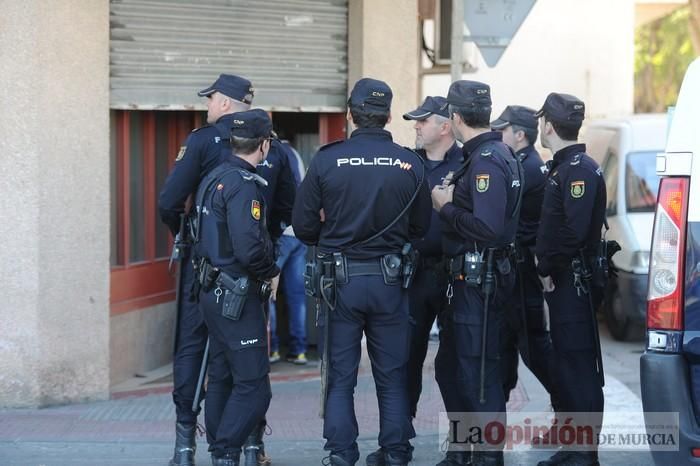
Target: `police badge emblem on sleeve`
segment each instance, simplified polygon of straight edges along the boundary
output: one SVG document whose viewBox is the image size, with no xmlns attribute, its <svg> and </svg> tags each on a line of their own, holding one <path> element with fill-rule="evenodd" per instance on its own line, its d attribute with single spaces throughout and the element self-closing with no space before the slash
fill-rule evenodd
<svg viewBox="0 0 700 466">
<path fill-rule="evenodd" d="M 585 181 L 572 181 L 570 186 L 571 196 L 574 198 L 580 198 L 584 195 L 585 191 Z"/>
<path fill-rule="evenodd" d="M 251 204 L 251 213 L 252 217 L 256 220 L 260 220 L 261 216 L 261 209 L 260 202 L 256 200 L 253 200 Z"/>
<path fill-rule="evenodd" d="M 488 190 L 489 186 L 490 175 L 488 174 L 479 174 L 481 175 L 476 175 L 476 188 L 477 192 L 482 193 L 486 192 Z"/>
</svg>

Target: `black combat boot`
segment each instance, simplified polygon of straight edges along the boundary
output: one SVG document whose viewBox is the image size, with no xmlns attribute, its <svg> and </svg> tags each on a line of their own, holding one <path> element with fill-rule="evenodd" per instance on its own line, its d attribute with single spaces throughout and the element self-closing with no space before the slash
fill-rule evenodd
<svg viewBox="0 0 700 466">
<path fill-rule="evenodd" d="M 403 455 L 399 456 L 395 454 L 390 453 L 386 452 L 384 455 L 385 466 L 407 466 L 410 458 Z"/>
<path fill-rule="evenodd" d="M 444 459 L 440 462 L 435 465 L 437 466 L 467 466 L 471 465 L 471 452 L 455 451 L 448 451 Z"/>
<path fill-rule="evenodd" d="M 263 437 L 266 426 L 266 422 L 264 419 L 255 427 L 248 437 L 243 448 L 245 459 L 244 466 L 269 466 L 271 463 L 271 459 L 265 455 Z"/>
<path fill-rule="evenodd" d="M 366 458 L 366 466 L 386 466 L 385 453 L 384 449 L 380 448 L 375 451 L 369 454 Z M 412 459 L 414 448 L 411 444 L 409 447 L 409 463 Z"/>
<path fill-rule="evenodd" d="M 355 466 L 355 462 L 351 463 L 339 455 L 332 454 L 322 460 L 322 464 L 325 466 Z"/>
<path fill-rule="evenodd" d="M 223 457 L 216 457 L 212 456 L 212 466 L 240 466 L 240 452 L 235 454 L 228 454 Z"/>
<path fill-rule="evenodd" d="M 169 462 L 169 466 L 195 466 L 195 457 L 196 445 L 195 441 L 196 431 L 196 424 L 186 424 L 178 422 L 176 424 L 176 440 L 173 457 Z"/>
<path fill-rule="evenodd" d="M 502 451 L 473 451 L 471 459 L 471 464 L 474 466 L 504 466 L 504 456 Z"/>
</svg>

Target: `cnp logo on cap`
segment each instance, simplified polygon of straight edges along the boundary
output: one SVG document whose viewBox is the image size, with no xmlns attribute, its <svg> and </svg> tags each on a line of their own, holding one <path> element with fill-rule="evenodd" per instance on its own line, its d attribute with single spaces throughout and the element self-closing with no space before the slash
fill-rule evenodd
<svg viewBox="0 0 700 466">
<path fill-rule="evenodd" d="M 348 104 L 353 107 L 359 107 L 369 111 L 374 110 L 384 112 L 390 109 L 393 95 L 390 87 L 385 82 L 370 78 L 361 78 L 354 86 L 351 92 Z"/>
</svg>

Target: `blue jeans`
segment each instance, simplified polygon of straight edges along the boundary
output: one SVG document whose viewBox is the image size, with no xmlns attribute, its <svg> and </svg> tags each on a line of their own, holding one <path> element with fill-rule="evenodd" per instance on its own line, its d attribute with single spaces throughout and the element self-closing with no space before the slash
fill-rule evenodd
<svg viewBox="0 0 700 466">
<path fill-rule="evenodd" d="M 294 236 L 282 235 L 278 242 L 279 254 L 277 264 L 281 271 L 281 279 L 280 288 L 283 292 L 289 313 L 289 324 L 290 344 L 289 351 L 293 356 L 306 352 L 307 345 L 306 338 L 306 299 L 304 291 L 303 276 L 305 264 L 305 258 L 307 249 L 305 245 Z M 279 340 L 276 333 L 277 323 L 275 302 L 271 300 L 269 305 L 271 340 L 271 351 L 279 351 Z"/>
</svg>

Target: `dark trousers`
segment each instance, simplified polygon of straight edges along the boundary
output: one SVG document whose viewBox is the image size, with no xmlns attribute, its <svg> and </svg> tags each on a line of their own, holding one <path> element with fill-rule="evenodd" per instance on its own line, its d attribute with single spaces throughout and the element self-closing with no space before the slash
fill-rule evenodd
<svg viewBox="0 0 700 466">
<path fill-rule="evenodd" d="M 579 296 L 573 282 L 572 272 L 563 272 L 553 277 L 555 288 L 553 292 L 545 294 L 550 316 L 550 329 L 553 347 L 553 357 L 551 361 L 550 371 L 559 405 L 558 411 L 571 412 L 602 413 L 600 416 L 588 416 L 593 422 L 601 421 L 604 404 L 603 392 L 596 375 L 595 366 L 595 353 L 593 329 L 594 323 L 587 294 L 583 294 Z M 600 299 L 600 293 L 594 293 L 594 306 Z"/>
<path fill-rule="evenodd" d="M 337 286 L 337 301 L 335 310 L 330 311 L 328 393 L 325 412 L 323 434 L 326 441 L 324 448 L 354 464 L 360 458 L 357 444 L 358 428 L 353 397 L 361 355 L 361 340 L 364 331 L 378 398 L 380 431 L 378 441 L 380 446 L 400 458 L 408 459 L 409 439 L 415 436 L 410 417 L 406 385 L 406 364 L 408 356 L 409 332 L 408 300 L 407 292 L 398 285 L 386 285 L 382 277 L 377 275 L 350 276 L 348 283 Z M 325 318 L 318 323 L 321 327 L 326 324 Z"/>
<path fill-rule="evenodd" d="M 218 304 L 213 290 L 200 293 L 200 305 L 210 333 L 210 352 L 208 366 L 208 387 L 205 406 L 205 421 L 210 449 L 214 457 L 220 457 L 230 453 L 238 453 L 249 435 L 268 409 L 271 397 L 267 343 L 266 317 L 263 311 L 261 299 L 256 295 L 249 294 L 239 320 L 233 321 L 222 316 L 223 296 Z"/>
<path fill-rule="evenodd" d="M 452 350 L 454 359 L 457 396 L 454 401 L 456 409 L 447 406 L 448 411 L 455 411 L 465 413 L 499 413 L 488 419 L 479 418 L 484 425 L 491 421 L 505 422 L 505 399 L 502 387 L 500 363 L 498 354 L 500 327 L 505 303 L 512 290 L 514 279 L 514 272 L 503 275 L 497 275 L 497 285 L 495 293 L 489 298 L 484 387 L 484 400 L 480 395 L 482 340 L 484 320 L 484 309 L 485 295 L 480 287 L 469 287 L 461 280 L 455 281 L 452 301 L 449 308 L 448 332 L 445 336 L 448 342 L 455 344 L 453 349 L 446 348 L 444 352 L 441 343 L 440 353 L 445 353 Z M 454 402 L 450 399 L 455 396 L 443 381 L 441 387 L 446 404 Z M 502 445 L 483 445 L 488 449 L 500 449 Z M 441 360 L 447 358 L 439 354 Z"/>
<path fill-rule="evenodd" d="M 173 367 L 173 399 L 176 409 L 176 416 L 177 422 L 188 424 L 195 424 L 200 410 L 198 406 L 197 412 L 191 411 L 208 335 L 207 329 L 193 293 L 194 271 L 189 255 L 182 259 L 180 273 L 180 297 L 177 310 L 177 320 Z"/>
<path fill-rule="evenodd" d="M 500 337 L 500 352 L 504 394 L 507 401 L 512 389 L 516 386 L 518 378 L 518 353 L 522 357 L 525 364 L 536 377 L 551 396 L 552 392 L 552 384 L 549 372 L 550 360 L 552 356 L 552 345 L 550 335 L 547 329 L 544 312 L 544 300 L 541 283 L 537 274 L 533 255 L 526 251 L 523 263 L 518 264 L 521 269 L 515 276 L 516 280 L 513 290 L 505 310 L 505 316 Z M 523 301 L 525 310 L 526 328 L 523 321 Z"/>
<path fill-rule="evenodd" d="M 442 267 L 422 267 L 417 270 L 409 292 L 409 310 L 411 318 L 411 339 L 409 357 L 407 367 L 407 378 L 410 411 L 412 416 L 416 417 L 417 407 L 422 390 L 422 377 L 424 361 L 426 357 L 431 327 L 434 321 L 444 308 L 446 299 L 445 294 L 447 287 L 447 277 Z M 436 378 L 438 376 L 436 367 Z"/>
</svg>

